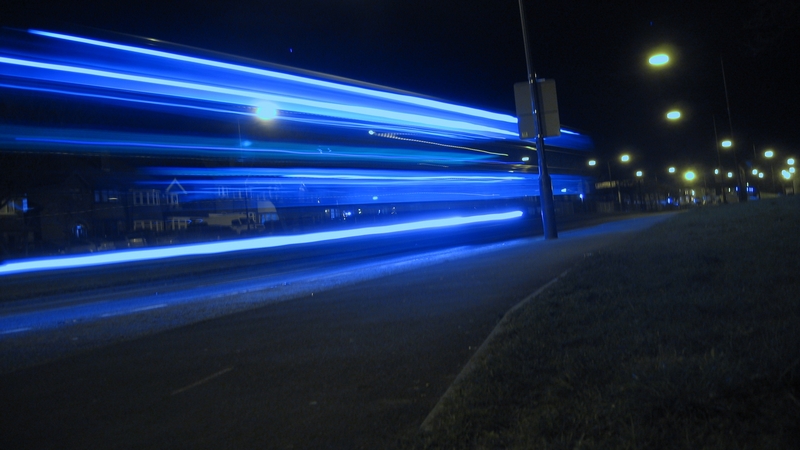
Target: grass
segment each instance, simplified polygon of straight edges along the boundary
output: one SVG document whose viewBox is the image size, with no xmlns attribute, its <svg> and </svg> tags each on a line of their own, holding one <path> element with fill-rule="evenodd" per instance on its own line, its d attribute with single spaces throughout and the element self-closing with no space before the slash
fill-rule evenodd
<svg viewBox="0 0 800 450">
<path fill-rule="evenodd" d="M 793 448 L 800 439 L 800 208 L 800 196 L 717 207 L 700 208 L 678 216 L 635 237 L 619 248 L 610 248 L 584 261 L 556 284 L 504 319 L 501 330 L 454 387 L 410 448 L 622 448 Z"/>
</svg>

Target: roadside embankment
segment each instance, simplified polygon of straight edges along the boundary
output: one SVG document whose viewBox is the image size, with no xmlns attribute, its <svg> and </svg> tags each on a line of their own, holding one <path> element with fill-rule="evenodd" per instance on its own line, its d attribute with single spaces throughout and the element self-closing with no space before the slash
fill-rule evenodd
<svg viewBox="0 0 800 450">
<path fill-rule="evenodd" d="M 608 249 L 587 259 L 549 288 L 506 316 L 482 353 L 477 355 L 428 420 L 413 448 L 790 448 L 800 441 L 800 196 L 690 210 L 633 237 L 624 245 Z"/>
</svg>

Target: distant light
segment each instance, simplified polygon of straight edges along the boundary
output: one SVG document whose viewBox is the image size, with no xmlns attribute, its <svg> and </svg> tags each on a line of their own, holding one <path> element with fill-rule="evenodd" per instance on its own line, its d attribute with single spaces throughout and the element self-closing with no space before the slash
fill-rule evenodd
<svg viewBox="0 0 800 450">
<path fill-rule="evenodd" d="M 732 146 L 732 142 L 729 140 L 724 140 L 721 142 L 721 146 L 724 148 L 728 148 Z"/>
<path fill-rule="evenodd" d="M 791 174 L 794 174 L 796 170 L 795 169 L 794 167 L 791 167 L 788 169 Z"/>
<path fill-rule="evenodd" d="M 643 176 L 643 172 L 641 171 L 637 171 L 636 174 L 637 177 L 641 177 Z"/>
<path fill-rule="evenodd" d="M 567 188 L 562 188 L 561 191 L 563 193 L 567 193 L 568 189 L 567 191 Z"/>
<path fill-rule="evenodd" d="M 630 160 L 630 156 L 627 154 L 625 154 L 621 156 L 620 159 L 622 162 L 628 162 Z"/>
<path fill-rule="evenodd" d="M 649 64 L 656 66 L 658 66 L 666 64 L 669 62 L 669 56 L 666 54 L 658 54 L 651 56 L 649 59 Z"/>
<path fill-rule="evenodd" d="M 685 179 L 689 181 L 690 181 L 694 180 L 696 176 L 694 172 L 692 171 L 687 171 L 684 176 Z"/>
<path fill-rule="evenodd" d="M 758 174 L 758 178 L 764 179 L 762 178 L 764 178 L 764 174 L 765 173 L 761 172 Z"/>
<path fill-rule="evenodd" d="M 732 172 L 728 172 L 727 175 L 728 178 L 733 178 L 733 174 Z"/>
<path fill-rule="evenodd" d="M 524 156 L 523 158 L 522 156 L 522 161 L 525 162 L 529 161 L 529 157 L 528 156 Z"/>
<path fill-rule="evenodd" d="M 788 180 L 789 179 L 790 179 L 792 174 L 787 170 L 782 170 L 781 173 L 784 178 Z"/>
<path fill-rule="evenodd" d="M 676 120 L 680 118 L 682 116 L 681 115 L 680 111 L 671 111 L 667 113 L 666 117 L 670 120 Z"/>
<path fill-rule="evenodd" d="M 14 274 L 135 262 L 195 255 L 203 255 L 234 252 L 238 251 L 270 248 L 343 239 L 352 237 L 382 235 L 400 232 L 440 228 L 486 222 L 500 221 L 518 218 L 524 214 L 520 211 L 471 216 L 462 216 L 397 224 L 336 231 L 329 231 L 298 235 L 274 236 L 168 247 L 117 251 L 75 256 L 27 259 L 12 261 L 6 260 L 0 267 L 0 275 Z M 349 210 L 345 214 L 353 214 Z"/>
<path fill-rule="evenodd" d="M 787 160 L 787 164 L 789 165 L 793 165 L 795 164 L 795 160 L 794 158 L 790 158 Z"/>
<path fill-rule="evenodd" d="M 595 160 L 589 160 L 588 163 L 589 166 L 595 166 L 597 163 L 597 161 Z"/>
<path fill-rule="evenodd" d="M 772 158 L 774 156 L 774 152 L 772 150 L 768 150 L 764 152 L 764 156 L 767 158 Z"/>
<path fill-rule="evenodd" d="M 275 119 L 278 115 L 278 111 L 276 106 L 271 104 L 266 104 L 256 108 L 256 112 L 255 114 L 259 119 L 267 121 Z"/>
<path fill-rule="evenodd" d="M 676 172 L 676 168 L 674 167 L 669 167 L 668 172 L 670 173 L 674 173 Z"/>
<path fill-rule="evenodd" d="M 715 169 L 714 172 L 715 175 L 719 175 L 720 172 L 719 169 Z"/>
<path fill-rule="evenodd" d="M 752 172 L 753 175 L 758 175 L 758 169 L 753 169 Z"/>
<path fill-rule="evenodd" d="M 378 200 L 378 196 L 374 196 L 373 195 L 372 200 Z"/>
</svg>

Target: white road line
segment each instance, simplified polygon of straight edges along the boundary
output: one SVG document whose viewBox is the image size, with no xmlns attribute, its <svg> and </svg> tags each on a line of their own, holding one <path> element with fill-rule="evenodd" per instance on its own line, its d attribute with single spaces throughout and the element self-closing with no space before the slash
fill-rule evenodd
<svg viewBox="0 0 800 450">
<path fill-rule="evenodd" d="M 167 304 L 157 304 L 159 305 L 153 305 L 119 312 L 107 313 L 100 316 L 104 318 L 134 313 L 161 308 L 167 306 Z"/>
<path fill-rule="evenodd" d="M 171 395 L 176 395 L 193 388 L 203 384 L 232 370 L 233 370 L 233 367 L 229 367 L 198 381 L 182 388 L 172 392 Z"/>
<path fill-rule="evenodd" d="M 0 334 L 9 334 L 21 332 L 33 329 L 29 327 L 25 327 L 23 328 L 19 328 L 15 329 L 7 330 L 0 331 Z"/>
</svg>

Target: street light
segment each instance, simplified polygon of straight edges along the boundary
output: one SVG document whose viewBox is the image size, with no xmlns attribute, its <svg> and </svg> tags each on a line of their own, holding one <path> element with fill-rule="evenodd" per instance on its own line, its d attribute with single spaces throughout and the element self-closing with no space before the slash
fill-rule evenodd
<svg viewBox="0 0 800 450">
<path fill-rule="evenodd" d="M 606 160 L 609 182 L 610 188 L 612 184 L 615 184 L 617 192 L 617 200 L 620 205 L 621 210 L 621 193 L 618 180 L 615 182 L 613 179 L 610 162 L 610 160 Z M 630 161 L 631 157 L 627 153 L 620 156 L 620 162 L 626 163 Z M 591 167 L 595 167 L 598 163 L 596 159 L 591 159 L 586 163 Z"/>
<path fill-rule="evenodd" d="M 680 119 L 681 115 L 681 112 L 676 110 L 675 110 L 668 112 L 666 115 L 667 119 L 671 120 L 675 120 Z"/>
<path fill-rule="evenodd" d="M 657 66 L 662 66 L 668 63 L 670 59 L 668 55 L 663 53 L 659 53 L 650 57 L 648 61 L 650 65 Z"/>
</svg>

